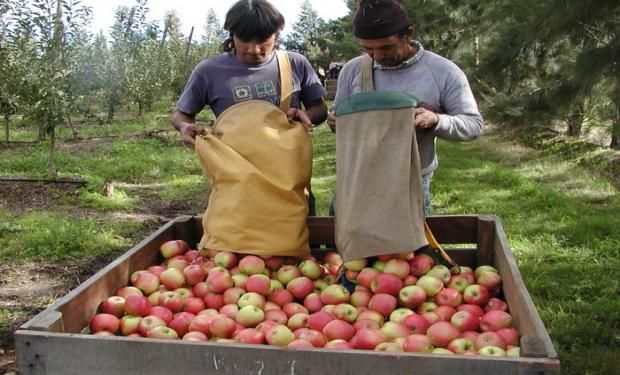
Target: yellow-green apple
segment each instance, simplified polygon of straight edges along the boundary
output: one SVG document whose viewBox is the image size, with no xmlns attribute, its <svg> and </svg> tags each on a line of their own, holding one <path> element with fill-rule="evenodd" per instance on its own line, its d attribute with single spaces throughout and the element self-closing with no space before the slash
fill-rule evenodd
<svg viewBox="0 0 620 375">
<path fill-rule="evenodd" d="M 438 354 L 451 355 L 455 354 L 455 353 L 448 349 L 444 348 L 433 348 L 431 351 L 432 354 Z"/>
<path fill-rule="evenodd" d="M 403 352 L 404 350 L 402 344 L 395 342 L 384 342 L 377 345 L 374 350 L 376 351 L 391 352 Z"/>
<path fill-rule="evenodd" d="M 238 266 L 240 271 L 244 274 L 249 276 L 255 274 L 263 273 L 265 270 L 265 264 L 264 260 L 257 256 L 251 255 L 247 255 L 239 260 Z"/>
<path fill-rule="evenodd" d="M 210 308 L 218 310 L 224 305 L 223 298 L 223 294 L 208 292 L 203 298 L 205 305 L 206 308 Z"/>
<path fill-rule="evenodd" d="M 379 329 L 367 328 L 363 328 L 355 333 L 352 340 L 352 344 L 355 349 L 368 350 L 373 350 L 380 344 L 388 341 L 388 337 Z"/>
<path fill-rule="evenodd" d="M 434 297 L 444 286 L 442 281 L 438 278 L 434 276 L 426 274 L 421 276 L 417 281 L 416 285 L 424 289 L 428 297 Z"/>
<path fill-rule="evenodd" d="M 166 259 L 168 259 L 178 255 L 182 255 L 186 253 L 189 249 L 189 245 L 185 241 L 181 240 L 171 240 L 167 241 L 160 245 L 160 252 L 162 256 Z"/>
<path fill-rule="evenodd" d="M 383 272 L 383 271 L 385 267 L 385 261 L 384 261 L 377 259 L 371 265 L 372 268 L 377 270 L 379 272 Z"/>
<path fill-rule="evenodd" d="M 100 309 L 102 313 L 106 313 L 114 315 L 120 318 L 124 315 L 125 311 L 124 304 L 125 306 L 125 298 L 118 296 L 110 296 L 103 301 L 101 305 L 101 309 Z"/>
<path fill-rule="evenodd" d="M 451 275 L 451 277 L 447 285 L 448 288 L 451 288 L 463 293 L 467 286 L 471 285 L 473 283 L 470 283 L 468 276 L 464 274 L 457 274 L 455 275 Z"/>
<path fill-rule="evenodd" d="M 483 347 L 488 346 L 495 346 L 504 349 L 506 348 L 506 344 L 502 337 L 498 333 L 491 331 L 487 331 L 481 333 L 475 338 L 474 343 L 477 350 L 479 350 Z"/>
<path fill-rule="evenodd" d="M 506 351 L 500 347 L 489 345 L 490 346 L 485 346 L 479 349 L 478 352 L 480 355 L 493 356 L 506 356 Z"/>
<path fill-rule="evenodd" d="M 427 299 L 427 295 L 425 290 L 421 287 L 417 285 L 409 285 L 403 287 L 399 292 L 399 300 L 402 305 L 408 308 L 412 309 L 416 308 L 422 304 Z"/>
<path fill-rule="evenodd" d="M 281 307 L 275 303 L 270 301 L 266 301 L 264 306 L 263 307 L 263 311 L 268 312 L 266 311 L 273 310 L 281 310 Z"/>
<path fill-rule="evenodd" d="M 447 345 L 447 349 L 454 353 L 458 354 L 462 354 L 468 351 L 475 350 L 474 343 L 471 339 L 464 338 L 460 337 L 462 338 L 457 338 L 453 340 Z"/>
<path fill-rule="evenodd" d="M 265 312 L 265 320 L 273 321 L 279 324 L 281 324 L 286 325 L 288 321 L 288 316 L 284 311 L 277 309 L 279 310 L 269 310 Z"/>
<path fill-rule="evenodd" d="M 124 306 L 125 312 L 130 315 L 146 316 L 151 308 L 151 305 L 147 297 L 140 295 L 131 295 L 126 298 Z"/>
<path fill-rule="evenodd" d="M 411 334 L 406 337 L 403 346 L 404 351 L 408 352 L 412 352 L 427 353 L 432 352 L 433 346 L 429 337 L 423 334 Z"/>
<path fill-rule="evenodd" d="M 244 307 L 248 305 L 252 305 L 262 309 L 266 301 L 264 296 L 255 292 L 246 292 L 238 299 L 237 304 L 240 308 Z"/>
<path fill-rule="evenodd" d="M 272 291 L 267 297 L 268 301 L 270 301 L 275 303 L 281 307 L 282 307 L 288 303 L 293 302 L 294 298 L 292 294 L 289 290 L 285 289 L 279 289 Z"/>
<path fill-rule="evenodd" d="M 294 314 L 289 318 L 287 323 L 285 324 L 293 331 L 294 331 L 301 328 L 307 328 L 307 323 L 309 318 L 309 314 L 304 312 L 300 312 Z"/>
<path fill-rule="evenodd" d="M 180 287 L 173 290 L 173 291 L 179 294 L 183 299 L 187 298 L 194 297 L 194 295 L 191 288 L 185 287 Z"/>
<path fill-rule="evenodd" d="M 425 274 L 434 266 L 434 262 L 433 258 L 426 254 L 415 254 L 413 258 L 409 261 L 410 265 L 410 273 L 416 277 L 420 277 Z"/>
<path fill-rule="evenodd" d="M 168 291 L 160 294 L 158 301 L 158 306 L 163 306 L 171 310 L 173 313 L 181 311 L 183 306 L 183 298 L 176 292 L 172 291 Z"/>
<path fill-rule="evenodd" d="M 410 273 L 410 265 L 408 261 L 401 259 L 394 258 L 387 261 L 384 268 L 383 272 L 395 274 L 397 276 L 401 279 L 405 279 Z"/>
<path fill-rule="evenodd" d="M 456 310 L 459 311 L 467 311 L 473 315 L 477 318 L 480 318 L 483 314 L 484 316 L 484 311 L 481 306 L 473 304 L 469 304 L 465 303 L 467 304 L 462 304 L 458 306 L 457 306 Z"/>
<path fill-rule="evenodd" d="M 138 326 L 138 330 L 139 334 L 143 337 L 147 337 L 147 334 L 149 330 L 158 326 L 166 326 L 166 324 L 160 317 L 149 315 L 142 318 L 139 322 Z"/>
<path fill-rule="evenodd" d="M 519 344 L 520 339 L 520 335 L 518 331 L 514 328 L 512 327 L 508 327 L 510 328 L 502 328 L 497 330 L 496 333 L 498 333 L 506 343 L 507 345 L 514 346 L 518 346 Z"/>
<path fill-rule="evenodd" d="M 234 285 L 231 275 L 227 272 L 213 272 L 213 269 L 207 277 L 206 281 L 210 291 L 214 293 L 223 293 L 227 289 L 233 287 Z"/>
<path fill-rule="evenodd" d="M 138 288 L 146 295 L 150 294 L 158 290 L 160 285 L 160 281 L 158 276 L 148 271 L 144 270 L 139 270 L 141 271 L 136 271 L 130 276 L 130 280 L 133 286 Z"/>
<path fill-rule="evenodd" d="M 277 280 L 281 282 L 285 286 L 292 280 L 298 277 L 302 276 L 302 274 L 298 267 L 294 265 L 284 265 L 276 271 L 276 276 Z"/>
<path fill-rule="evenodd" d="M 188 297 L 183 300 L 183 304 L 182 311 L 186 311 L 194 314 L 198 314 L 198 313 L 206 308 L 206 305 L 202 298 L 194 297 Z"/>
<path fill-rule="evenodd" d="M 209 331 L 211 335 L 220 338 L 231 338 L 237 327 L 236 321 L 223 314 L 220 314 L 213 317 L 209 326 Z"/>
<path fill-rule="evenodd" d="M 299 269 L 302 275 L 307 277 L 312 280 L 316 280 L 323 276 L 323 271 L 321 267 L 317 261 L 313 260 L 303 260 L 298 266 Z"/>
<path fill-rule="evenodd" d="M 345 340 L 340 339 L 336 339 L 334 340 L 329 341 L 325 344 L 324 348 L 329 349 L 344 350 L 353 349 L 353 348 L 352 344 Z"/>
<path fill-rule="evenodd" d="M 159 297 L 163 292 L 162 290 L 158 290 L 148 295 L 147 297 L 152 307 L 153 306 L 157 306 L 159 302 Z"/>
<path fill-rule="evenodd" d="M 345 279 L 352 283 L 356 283 L 357 282 L 356 280 L 358 276 L 359 272 L 360 271 L 357 271 L 345 270 L 344 275 Z"/>
<path fill-rule="evenodd" d="M 383 293 L 379 293 L 373 295 L 370 300 L 368 306 L 369 309 L 381 313 L 384 317 L 388 317 L 396 307 L 397 303 L 396 297 L 390 294 Z"/>
<path fill-rule="evenodd" d="M 138 316 L 130 315 L 125 315 L 120 318 L 119 324 L 119 328 L 123 336 L 127 336 L 134 333 L 138 333 L 139 324 L 142 317 Z"/>
<path fill-rule="evenodd" d="M 276 290 L 283 289 L 284 289 L 284 286 L 279 280 L 275 279 L 271 278 L 273 279 L 270 279 L 270 286 L 269 293 L 270 293 Z"/>
<path fill-rule="evenodd" d="M 149 311 L 148 315 L 155 316 L 156 316 L 162 319 L 166 324 L 167 325 L 173 318 L 173 312 L 169 309 L 167 307 L 161 306 L 157 305 L 159 306 L 152 306 L 150 310 Z"/>
<path fill-rule="evenodd" d="M 491 297 L 484 305 L 483 309 L 486 312 L 493 310 L 507 311 L 508 307 L 507 303 L 500 299 L 495 297 Z"/>
<path fill-rule="evenodd" d="M 476 266 L 474 273 L 474 275 L 476 279 L 483 273 L 490 272 L 498 274 L 499 273 L 497 269 L 492 266 L 488 265 L 481 265 L 477 267 Z"/>
<path fill-rule="evenodd" d="M 390 340 L 392 340 L 401 337 L 406 337 L 411 333 L 408 327 L 401 323 L 397 323 L 392 321 L 386 321 L 380 329 L 388 338 Z"/>
<path fill-rule="evenodd" d="M 162 272 L 159 278 L 160 279 L 160 283 L 164 285 L 168 290 L 173 290 L 177 288 L 182 287 L 185 283 L 185 278 L 182 271 L 176 268 L 168 268 Z"/>
<path fill-rule="evenodd" d="M 356 280 L 358 284 L 370 289 L 371 285 L 371 283 L 374 278 L 379 272 L 379 271 L 373 268 L 368 267 L 364 267 L 358 274 Z"/>
<path fill-rule="evenodd" d="M 185 334 L 182 338 L 182 340 L 188 341 L 192 341 L 201 342 L 208 341 L 208 336 L 202 332 L 196 331 L 190 331 Z"/>
<path fill-rule="evenodd" d="M 431 312 L 437 309 L 438 306 L 435 302 L 431 301 L 426 301 L 421 304 L 420 304 L 416 310 L 416 313 L 421 314 L 425 313 L 426 312 Z"/>
<path fill-rule="evenodd" d="M 463 295 L 463 300 L 468 304 L 482 305 L 486 304 L 489 299 L 489 294 L 487 288 L 481 285 L 477 284 L 472 284 L 465 288 Z"/>
<path fill-rule="evenodd" d="M 308 328 L 301 328 L 294 331 L 294 335 L 296 339 L 300 339 L 305 340 L 311 343 L 313 347 L 324 347 L 326 341 L 324 335 L 319 331 Z"/>
<path fill-rule="evenodd" d="M 434 299 L 436 303 L 440 306 L 449 306 L 455 308 L 462 303 L 463 297 L 459 291 L 455 289 L 449 288 L 444 288 L 436 294 Z"/>
<path fill-rule="evenodd" d="M 358 312 L 356 308 L 352 305 L 348 303 L 342 303 L 335 306 L 333 313 L 337 319 L 343 320 L 349 323 L 354 323 L 358 316 Z"/>
<path fill-rule="evenodd" d="M 328 342 L 336 339 L 340 339 L 348 341 L 352 338 L 355 333 L 355 330 L 351 324 L 343 320 L 338 319 L 334 319 L 327 323 L 323 328 L 322 332 Z"/>
<path fill-rule="evenodd" d="M 219 314 L 218 310 L 211 308 L 207 308 L 196 314 L 199 315 L 203 315 L 214 316 Z"/>
<path fill-rule="evenodd" d="M 448 283 L 451 277 L 451 273 L 449 269 L 445 266 L 440 264 L 437 264 L 432 267 L 426 274 L 432 276 L 434 276 L 441 280 L 444 284 L 444 285 Z"/>
<path fill-rule="evenodd" d="M 360 259 L 350 260 L 343 263 L 343 267 L 347 270 L 355 271 L 359 271 L 366 267 L 368 261 L 367 258 L 362 258 Z"/>
<path fill-rule="evenodd" d="M 504 311 L 498 310 L 490 310 L 483 315 L 480 319 L 480 331 L 496 331 L 503 328 L 507 328 L 511 327 L 512 323 L 512 316 L 508 313 Z"/>
<path fill-rule="evenodd" d="M 247 328 L 251 328 L 254 327 L 264 320 L 265 316 L 264 311 L 255 306 L 251 305 L 247 305 L 240 309 L 236 315 L 236 322 L 242 325 Z"/>
<path fill-rule="evenodd" d="M 397 308 L 390 314 L 389 319 L 390 321 L 398 323 L 402 323 L 406 317 L 414 313 L 411 309 L 404 307 L 400 307 L 402 308 Z"/>
<path fill-rule="evenodd" d="M 173 268 L 177 269 L 182 272 L 184 268 L 188 266 L 189 262 L 186 260 L 184 256 L 175 256 L 175 257 L 168 259 L 165 264 L 167 269 Z"/>
<path fill-rule="evenodd" d="M 312 293 L 314 289 L 314 285 L 313 281 L 309 278 L 304 276 L 300 276 L 292 280 L 286 285 L 286 289 L 289 290 L 294 297 L 295 298 L 302 301 L 308 294 Z"/>
<path fill-rule="evenodd" d="M 295 339 L 293 332 L 285 325 L 275 325 L 267 330 L 265 333 L 265 338 L 266 342 L 270 345 L 281 346 L 285 346 Z"/>
<path fill-rule="evenodd" d="M 432 324 L 427 330 L 426 335 L 430 338 L 432 346 L 439 347 L 446 347 L 451 341 L 460 336 L 460 333 L 457 328 L 453 326 L 450 322 L 443 321 L 439 321 Z"/>
<path fill-rule="evenodd" d="M 380 328 L 379 324 L 374 321 L 375 320 L 367 319 L 357 319 L 353 324 L 353 326 L 356 332 L 360 331 L 361 329 L 368 328 L 378 329 Z"/>
<path fill-rule="evenodd" d="M 255 292 L 262 295 L 267 296 L 271 288 L 271 279 L 267 276 L 263 274 L 254 274 L 249 276 L 247 280 L 245 289 L 249 292 Z"/>
<path fill-rule="evenodd" d="M 461 332 L 470 331 L 474 331 L 478 330 L 479 326 L 479 318 L 467 311 L 463 310 L 464 311 L 458 311 L 451 317 L 450 322 Z"/>
<path fill-rule="evenodd" d="M 213 259 L 216 265 L 227 269 L 231 269 L 237 266 L 238 262 L 238 257 L 236 253 L 225 251 L 217 253 Z"/>
<path fill-rule="evenodd" d="M 399 277 L 392 273 L 380 272 L 375 276 L 371 282 L 371 289 L 374 294 L 383 293 L 389 294 L 397 297 L 399 293 L 403 286 L 402 281 Z"/>
<path fill-rule="evenodd" d="M 265 336 L 263 332 L 255 328 L 245 328 L 236 334 L 235 339 L 242 343 L 246 344 L 250 344 L 259 345 L 265 343 Z"/>
<path fill-rule="evenodd" d="M 245 289 L 248 278 L 248 276 L 240 273 L 239 274 L 235 274 L 231 276 L 233 283 L 234 287 L 238 287 L 244 289 Z"/>
<path fill-rule="evenodd" d="M 309 313 L 308 309 L 306 307 L 301 304 L 297 302 L 289 302 L 282 307 L 282 310 L 286 313 L 289 318 L 298 313 Z"/>
<path fill-rule="evenodd" d="M 320 298 L 320 294 L 317 292 L 312 292 L 305 297 L 303 301 L 303 305 L 307 308 L 310 313 L 312 313 L 320 310 L 324 305 Z"/>
<path fill-rule="evenodd" d="M 89 328 L 92 333 L 96 333 L 102 331 L 107 331 L 114 334 L 119 330 L 120 325 L 120 321 L 118 317 L 112 314 L 104 313 L 98 313 L 91 318 L 89 322 Z"/>
<path fill-rule="evenodd" d="M 506 356 L 511 357 L 520 357 L 520 347 L 518 346 L 512 346 L 506 349 Z"/>
<path fill-rule="evenodd" d="M 404 325 L 409 329 L 411 333 L 420 334 L 425 334 L 430 324 L 427 319 L 423 316 L 419 314 L 413 314 L 406 317 L 402 323 Z"/>
<path fill-rule="evenodd" d="M 501 276 L 499 274 L 492 272 L 482 272 L 476 279 L 476 283 L 484 286 L 489 290 L 498 288 L 501 286 L 502 280 Z"/>
<path fill-rule="evenodd" d="M 171 339 L 175 340 L 180 338 L 179 337 L 178 333 L 174 330 L 168 327 L 164 326 L 157 326 L 159 327 L 155 327 L 147 332 L 147 337 L 149 338 L 164 339 Z"/>
<path fill-rule="evenodd" d="M 330 313 L 323 311 L 318 311 L 309 315 L 308 320 L 308 328 L 321 332 L 322 332 L 327 323 L 331 321 L 336 319 L 334 315 Z"/>
<path fill-rule="evenodd" d="M 204 270 L 201 265 L 195 264 L 191 264 L 186 267 L 182 270 L 186 283 L 192 286 L 198 283 L 204 281 L 206 277 L 206 274 Z"/>
<path fill-rule="evenodd" d="M 326 305 L 336 305 L 340 303 L 346 303 L 350 302 L 350 293 L 343 285 L 339 284 L 332 284 L 327 287 L 321 291 L 320 297 L 322 302 Z"/>
<path fill-rule="evenodd" d="M 359 289 L 361 290 L 355 290 L 350 296 L 350 304 L 356 307 L 367 307 L 370 300 L 373 294 L 371 291 L 365 289 L 363 290 Z"/>
<path fill-rule="evenodd" d="M 126 299 L 130 295 L 144 295 L 142 291 L 138 288 L 133 286 L 127 286 L 120 288 L 116 293 L 116 295 L 122 297 Z"/>
</svg>

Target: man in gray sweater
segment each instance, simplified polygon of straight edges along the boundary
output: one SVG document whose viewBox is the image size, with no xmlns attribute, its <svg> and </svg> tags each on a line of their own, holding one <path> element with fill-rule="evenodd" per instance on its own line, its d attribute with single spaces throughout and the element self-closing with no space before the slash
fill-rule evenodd
<svg viewBox="0 0 620 375">
<path fill-rule="evenodd" d="M 435 147 L 436 138 L 454 141 L 467 141 L 477 139 L 483 132 L 483 120 L 465 74 L 457 65 L 445 58 L 424 49 L 420 42 L 414 40 L 414 29 L 405 10 L 399 2 L 394 0 L 361 0 L 353 20 L 353 32 L 363 49 L 373 60 L 373 79 L 375 90 L 404 92 L 414 95 L 420 102 L 412 122 L 416 129 L 416 134 L 422 170 L 425 213 L 430 210 L 430 182 L 434 171 L 438 165 Z M 328 123 L 332 130 L 336 131 L 336 118 L 333 112 L 345 98 L 352 94 L 361 92 L 361 67 L 364 56 L 359 56 L 347 62 L 342 69 L 338 79 L 337 90 L 332 110 L 328 116 Z"/>
</svg>

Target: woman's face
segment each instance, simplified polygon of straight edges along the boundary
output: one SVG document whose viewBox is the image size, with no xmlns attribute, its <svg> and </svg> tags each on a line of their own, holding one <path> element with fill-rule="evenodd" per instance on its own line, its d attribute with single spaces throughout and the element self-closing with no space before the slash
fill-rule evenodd
<svg viewBox="0 0 620 375">
<path fill-rule="evenodd" d="M 264 40 L 257 40 L 255 39 L 247 41 L 243 40 L 234 35 L 233 38 L 235 49 L 235 53 L 238 59 L 248 64 L 257 65 L 266 62 L 271 55 L 276 45 L 277 33 L 275 33 Z"/>
</svg>

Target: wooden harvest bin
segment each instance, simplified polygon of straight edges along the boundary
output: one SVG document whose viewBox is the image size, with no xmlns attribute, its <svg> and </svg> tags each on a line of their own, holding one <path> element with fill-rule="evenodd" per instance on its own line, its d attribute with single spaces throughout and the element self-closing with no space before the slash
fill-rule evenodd
<svg viewBox="0 0 620 375">
<path fill-rule="evenodd" d="M 502 357 L 379 352 L 357 350 L 291 349 L 262 345 L 250 345 L 118 337 L 103 337 L 80 333 L 103 300 L 127 284 L 131 273 L 160 262 L 159 245 L 167 240 L 184 239 L 194 248 L 202 233 L 200 218 L 189 216 L 179 217 L 165 225 L 61 299 L 26 323 L 15 334 L 20 374 L 135 374 L 212 373 L 236 375 L 241 374 L 305 374 L 318 373 L 343 374 L 464 374 L 560 374 L 560 364 L 548 334 L 528 294 L 498 217 L 492 216 L 468 215 L 464 216 L 434 216 L 427 219 L 436 237 L 458 264 L 465 265 L 490 264 L 498 269 L 503 278 L 503 291 L 516 327 L 522 335 L 521 342 L 522 358 Z M 334 248 L 333 217 L 311 217 L 308 221 L 313 252 L 320 258 L 322 253 Z"/>
</svg>

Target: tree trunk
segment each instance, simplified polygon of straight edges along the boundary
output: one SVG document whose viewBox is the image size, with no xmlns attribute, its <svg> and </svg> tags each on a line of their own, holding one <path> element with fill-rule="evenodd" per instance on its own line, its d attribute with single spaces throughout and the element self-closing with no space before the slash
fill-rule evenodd
<svg viewBox="0 0 620 375">
<path fill-rule="evenodd" d="M 69 114 L 67 114 L 67 118 L 68 124 L 72 134 L 72 139 L 77 139 L 78 137 L 78 133 L 75 127 L 72 122 L 71 118 Z"/>
<path fill-rule="evenodd" d="M 9 143 L 9 132 L 10 116 L 6 114 L 4 115 L 5 129 L 5 141 L 8 146 Z"/>
<path fill-rule="evenodd" d="M 141 119 L 143 126 L 143 130 L 146 134 L 147 129 L 147 125 L 144 116 L 144 105 L 140 103 L 138 104 L 139 110 L 139 115 Z"/>
<path fill-rule="evenodd" d="M 51 174 L 53 178 L 57 178 L 57 171 L 55 161 L 55 143 L 56 139 L 55 132 L 55 127 L 52 127 L 50 131 L 50 148 L 48 162 L 49 169 Z"/>
<path fill-rule="evenodd" d="M 576 98 L 574 107 L 568 115 L 567 124 L 567 129 L 566 133 L 568 136 L 579 137 L 581 134 L 582 127 L 585 120 L 586 114 L 586 108 L 588 108 L 588 101 L 590 97 L 591 89 L 590 85 L 585 85 L 580 89 L 579 94 Z"/>
<path fill-rule="evenodd" d="M 615 108 L 615 116 L 613 122 L 611 137 L 610 148 L 614 150 L 620 150 L 620 103 L 616 103 Z"/>
</svg>

